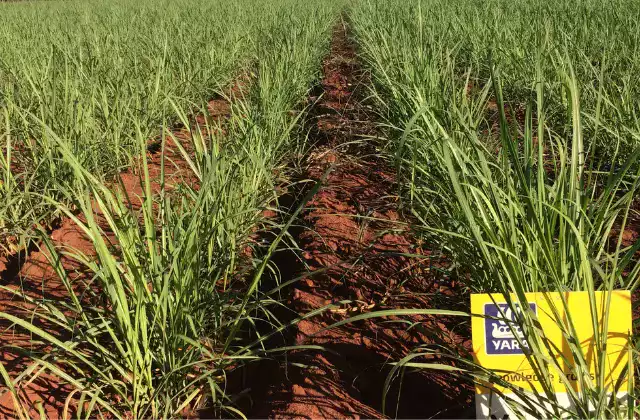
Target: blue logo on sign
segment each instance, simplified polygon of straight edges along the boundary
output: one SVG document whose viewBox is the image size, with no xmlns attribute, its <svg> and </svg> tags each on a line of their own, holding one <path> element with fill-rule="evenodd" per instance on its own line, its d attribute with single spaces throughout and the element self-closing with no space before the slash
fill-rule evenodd
<svg viewBox="0 0 640 420">
<path fill-rule="evenodd" d="M 516 313 L 505 303 L 497 304 L 485 304 L 484 310 L 485 320 L 485 341 L 487 354 L 499 355 L 518 354 L 524 354 L 520 344 L 527 348 L 528 346 L 520 326 L 515 323 L 517 320 Z M 537 313 L 536 303 L 529 303 L 531 310 Z"/>
</svg>

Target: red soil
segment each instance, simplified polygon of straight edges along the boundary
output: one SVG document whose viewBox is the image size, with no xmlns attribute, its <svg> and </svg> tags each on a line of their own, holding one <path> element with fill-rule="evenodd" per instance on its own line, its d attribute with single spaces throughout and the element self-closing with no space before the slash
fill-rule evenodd
<svg viewBox="0 0 640 420">
<path fill-rule="evenodd" d="M 318 180 L 329 170 L 326 180 L 301 217 L 307 228 L 297 239 L 310 274 L 294 286 L 289 305 L 301 314 L 346 299 L 349 303 L 297 324 L 295 344 L 323 346 L 324 351 L 297 351 L 287 356 L 287 370 L 269 372 L 263 401 L 259 401 L 250 415 L 254 417 L 301 418 L 378 418 L 387 415 L 403 417 L 459 417 L 467 414 L 471 393 L 468 385 L 436 373 L 423 371 L 407 373 L 403 380 L 401 393 L 396 380 L 387 398 L 387 413 L 381 413 L 383 385 L 390 368 L 389 363 L 397 361 L 420 345 L 447 343 L 465 352 L 464 338 L 469 336 L 468 327 L 454 325 L 453 320 L 434 319 L 425 316 L 378 318 L 329 329 L 330 325 L 358 314 L 383 309 L 406 308 L 431 308 L 450 298 L 456 287 L 437 273 L 441 261 L 436 254 L 422 249 L 410 232 L 408 221 L 399 212 L 395 171 L 377 152 L 373 137 L 376 133 L 366 106 L 361 103 L 366 76 L 358 67 L 354 48 L 342 24 L 334 29 L 331 52 L 323 64 L 322 96 L 310 98 L 315 104 L 317 118 L 310 134 L 319 142 L 308 158 L 309 169 L 303 178 Z M 289 269 L 295 277 L 304 269 Z M 408 321 L 418 323 L 412 328 L 408 328 Z"/>
</svg>

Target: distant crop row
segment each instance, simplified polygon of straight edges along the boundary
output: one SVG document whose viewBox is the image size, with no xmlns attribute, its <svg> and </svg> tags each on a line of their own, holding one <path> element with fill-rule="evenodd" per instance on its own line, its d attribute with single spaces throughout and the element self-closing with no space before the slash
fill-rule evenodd
<svg viewBox="0 0 640 420">
<path fill-rule="evenodd" d="M 580 88 L 581 109 L 586 112 L 583 125 L 590 135 L 588 140 L 613 153 L 616 144 L 633 145 L 638 139 L 636 120 L 639 92 L 636 54 L 639 40 L 636 2 L 621 0 L 609 2 L 586 1 L 574 2 L 528 2 L 524 4 L 498 0 L 491 0 L 477 4 L 465 1 L 445 2 L 434 1 L 376 6 L 378 13 L 384 13 L 388 22 L 382 27 L 388 29 L 388 42 L 400 45 L 401 49 L 376 51 L 375 59 L 386 71 L 385 76 L 405 85 L 418 78 L 424 82 L 420 93 L 442 106 L 446 100 L 437 89 L 441 80 L 429 71 L 437 61 L 441 67 L 450 67 L 459 74 L 469 74 L 468 88 L 478 90 L 490 79 L 492 66 L 498 66 L 508 104 L 521 106 L 535 99 L 536 83 L 544 83 L 544 109 L 548 120 L 556 129 L 569 122 L 564 110 L 569 99 L 562 89 L 561 70 L 569 71 L 569 64 Z M 362 31 L 362 38 L 370 42 L 377 41 L 376 30 Z M 387 65 L 400 59 L 401 65 Z"/>
</svg>

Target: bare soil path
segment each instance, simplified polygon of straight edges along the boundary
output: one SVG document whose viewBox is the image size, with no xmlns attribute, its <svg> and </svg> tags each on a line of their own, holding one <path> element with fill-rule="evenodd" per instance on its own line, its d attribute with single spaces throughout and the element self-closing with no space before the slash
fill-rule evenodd
<svg viewBox="0 0 640 420">
<path fill-rule="evenodd" d="M 325 327 L 360 313 L 383 309 L 406 308 L 428 308 L 451 298 L 456 288 L 438 271 L 439 258 L 421 247 L 411 233 L 408 221 L 399 212 L 395 171 L 376 149 L 376 127 L 372 110 L 362 102 L 366 95 L 367 75 L 359 66 L 354 44 L 348 37 L 347 23 L 342 21 L 334 28 L 330 54 L 323 62 L 324 75 L 318 97 L 309 98 L 315 105 L 311 139 L 317 143 L 307 159 L 308 169 L 303 178 L 318 180 L 329 170 L 326 181 L 307 207 L 300 221 L 306 228 L 297 238 L 309 275 L 297 283 L 290 296 L 290 306 L 302 314 L 331 303 L 349 299 L 352 303 L 299 323 L 294 334 L 295 344 L 324 346 L 324 351 L 297 351 L 287 356 L 286 369 L 257 371 L 266 383 L 263 397 L 253 396 L 255 405 L 251 417 L 302 418 L 376 418 L 388 416 L 404 418 L 457 417 L 470 415 L 471 387 L 430 371 L 407 373 L 400 388 L 398 381 L 393 384 L 387 397 L 387 411 L 382 413 L 382 394 L 390 363 L 400 359 L 417 346 L 430 343 L 462 344 L 470 334 L 466 327 L 424 317 L 373 319 L 330 329 Z M 298 277 L 303 269 L 282 266 L 281 270 Z M 417 322 L 411 329 L 406 321 Z"/>
</svg>

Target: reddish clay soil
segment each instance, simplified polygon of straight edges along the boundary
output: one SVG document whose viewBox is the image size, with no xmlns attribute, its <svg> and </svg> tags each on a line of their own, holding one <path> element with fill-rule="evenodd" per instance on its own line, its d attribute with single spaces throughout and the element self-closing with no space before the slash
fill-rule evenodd
<svg viewBox="0 0 640 420">
<path fill-rule="evenodd" d="M 8 266 L 0 266 L 0 285 L 23 293 L 35 300 L 67 300 L 69 295 L 49 260 L 49 253 L 35 245 L 29 250 L 10 257 Z M 41 409 L 48 418 L 59 418 L 63 412 L 65 401 L 71 390 L 50 374 L 44 374 L 24 388 L 19 390 L 21 399 L 30 409 L 29 416 L 38 417 Z M 13 378 L 27 367 L 29 360 L 18 347 L 42 351 L 47 348 L 38 344 L 25 332 L 19 331 L 7 321 L 0 321 L 0 360 Z M 78 225 L 69 218 L 62 218 L 55 223 L 50 235 L 53 244 L 60 253 L 66 250 L 79 251 L 88 256 L 95 255 L 92 242 L 87 239 Z M 173 140 L 167 139 L 164 153 L 165 167 L 165 190 L 169 191 L 177 184 L 188 184 L 196 188 L 199 183 Z M 131 168 L 118 175 L 112 188 L 120 188 L 126 195 L 132 208 L 139 208 L 144 194 L 144 187 L 139 172 Z M 223 130 L 223 124 L 230 114 L 230 103 L 225 99 L 216 98 L 208 103 L 209 116 L 197 115 L 190 124 L 204 124 L 205 120 Z M 28 319 L 35 306 L 7 290 L 0 290 L 0 310 L 22 318 Z M 62 255 L 60 263 L 72 280 L 78 297 L 91 286 L 91 274 L 84 271 L 74 259 Z M 147 156 L 148 168 L 152 182 L 152 194 L 158 194 L 161 189 L 160 181 L 162 153 L 160 145 L 150 141 Z M 0 385 L 0 418 L 10 418 L 15 416 L 13 399 L 4 387 Z M 176 128 L 173 134 L 189 153 L 189 130 Z M 230 90 L 230 96 L 238 94 L 247 79 L 241 78 Z M 39 324 L 53 335 L 61 336 L 60 329 L 53 325 Z M 108 226 L 98 212 L 95 217 L 109 237 Z M 87 298 L 86 305 L 97 304 Z M 80 215 L 80 220 L 87 221 Z"/>
<path fill-rule="evenodd" d="M 300 222 L 306 228 L 296 236 L 305 264 L 278 261 L 279 267 L 293 278 L 308 273 L 295 287 L 290 296 L 290 307 L 303 314 L 331 303 L 347 300 L 351 302 L 299 323 L 294 334 L 295 344 L 323 346 L 324 351 L 302 350 L 288 354 L 285 367 L 266 367 L 254 373 L 266 382 L 262 391 L 254 386 L 252 417 L 301 418 L 464 417 L 475 414 L 470 408 L 472 394 L 470 385 L 433 371 L 407 372 L 402 381 L 393 382 L 386 401 L 386 413 L 382 412 L 383 385 L 392 364 L 419 346 L 446 344 L 464 354 L 468 347 L 469 329 L 461 320 L 434 319 L 426 316 L 376 318 L 326 330 L 330 325 L 358 314 L 382 309 L 451 307 L 466 299 L 454 296 L 458 288 L 437 270 L 442 261 L 437 254 L 423 249 L 411 233 L 409 221 L 399 212 L 395 171 L 378 153 L 375 140 L 376 130 L 370 110 L 362 101 L 366 94 L 367 75 L 359 68 L 353 44 L 348 37 L 345 25 L 342 21 L 334 30 L 330 54 L 323 62 L 324 76 L 319 94 L 309 99 L 315 106 L 311 136 L 317 143 L 308 157 L 308 171 L 301 179 L 319 180 L 329 171 L 320 190 L 308 204 Z"/>
</svg>

